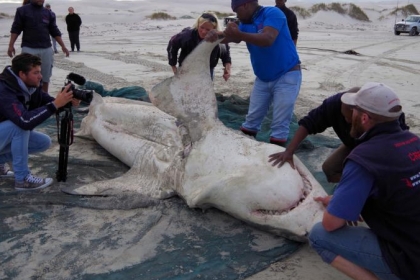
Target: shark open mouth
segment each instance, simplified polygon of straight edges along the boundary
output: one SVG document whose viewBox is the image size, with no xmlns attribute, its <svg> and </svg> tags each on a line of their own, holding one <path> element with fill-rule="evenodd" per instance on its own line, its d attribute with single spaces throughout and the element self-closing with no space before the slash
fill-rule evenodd
<svg viewBox="0 0 420 280">
<path fill-rule="evenodd" d="M 305 201 L 312 190 L 312 185 L 305 175 L 303 175 L 300 171 L 299 173 L 303 181 L 303 185 L 302 194 L 299 200 L 292 206 L 286 209 L 280 210 L 279 210 L 257 209 L 252 212 L 252 214 L 260 216 L 267 216 L 265 215 L 276 216 L 283 215 L 287 214 L 296 208 Z"/>
</svg>

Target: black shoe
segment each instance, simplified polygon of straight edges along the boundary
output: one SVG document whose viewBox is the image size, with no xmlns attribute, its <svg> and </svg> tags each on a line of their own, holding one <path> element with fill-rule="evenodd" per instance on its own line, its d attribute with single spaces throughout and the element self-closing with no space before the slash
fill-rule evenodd
<svg viewBox="0 0 420 280">
<path fill-rule="evenodd" d="M 255 138 L 257 134 L 257 132 L 256 131 L 252 131 L 245 128 L 241 126 L 240 129 L 243 133 L 250 136 Z"/>
</svg>

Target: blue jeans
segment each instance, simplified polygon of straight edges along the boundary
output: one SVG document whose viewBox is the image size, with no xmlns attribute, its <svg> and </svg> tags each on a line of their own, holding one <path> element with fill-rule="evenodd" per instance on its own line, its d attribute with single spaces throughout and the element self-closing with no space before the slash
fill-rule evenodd
<svg viewBox="0 0 420 280">
<path fill-rule="evenodd" d="M 23 181 L 26 176 L 30 173 L 28 165 L 28 155 L 45 151 L 51 146 L 51 140 L 49 136 L 35 131 L 23 130 L 12 122 L 8 120 L 6 121 L 0 122 L 0 164 L 3 164 L 12 160 L 16 181 Z"/>
<path fill-rule="evenodd" d="M 383 256 L 376 235 L 368 228 L 360 226 L 358 227 L 345 226 L 337 230 L 330 232 L 326 231 L 322 225 L 322 223 L 316 223 L 309 234 L 309 240 L 310 244 L 322 258 L 324 262 L 330 264 L 339 255 L 349 261 L 372 272 L 380 279 L 393 280 L 399 279 L 396 275 L 392 273 Z"/>
<path fill-rule="evenodd" d="M 271 137 L 277 140 L 287 140 L 289 132 L 289 128 L 293 113 L 295 102 L 299 93 L 302 80 L 302 74 L 300 70 L 288 72 L 276 80 L 269 82 L 264 82 L 257 78 L 256 78 L 250 98 L 250 104 L 247 116 L 245 121 L 241 126 L 248 130 L 257 133 L 261 128 L 261 124 L 269 109 L 272 102 L 273 105 L 273 118 L 271 126 Z"/>
<path fill-rule="evenodd" d="M 57 43 L 55 38 L 51 36 L 53 50 L 56 52 L 57 52 Z"/>
</svg>

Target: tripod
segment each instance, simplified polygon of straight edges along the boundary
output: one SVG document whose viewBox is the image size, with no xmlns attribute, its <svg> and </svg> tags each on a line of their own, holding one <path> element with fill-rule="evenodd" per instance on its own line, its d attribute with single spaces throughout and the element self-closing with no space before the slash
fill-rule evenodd
<svg viewBox="0 0 420 280">
<path fill-rule="evenodd" d="M 58 142 L 60 146 L 59 155 L 59 165 L 58 169 L 56 173 L 56 177 L 58 182 L 62 181 L 65 182 L 67 178 L 67 167 L 69 151 L 69 146 L 73 144 L 73 121 L 72 104 L 70 103 L 64 107 L 57 112 L 56 114 L 57 128 Z M 60 121 L 60 114 L 64 112 L 62 116 Z M 59 127 L 61 122 L 61 128 Z"/>
</svg>

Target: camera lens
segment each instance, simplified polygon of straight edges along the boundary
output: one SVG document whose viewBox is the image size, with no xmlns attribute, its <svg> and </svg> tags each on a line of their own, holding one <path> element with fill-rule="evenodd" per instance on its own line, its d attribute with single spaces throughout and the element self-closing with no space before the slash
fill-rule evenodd
<svg viewBox="0 0 420 280">
<path fill-rule="evenodd" d="M 89 103 L 92 101 L 93 97 L 93 91 L 89 90 L 87 90 L 73 89 L 73 97 L 75 98 L 83 101 Z"/>
</svg>

